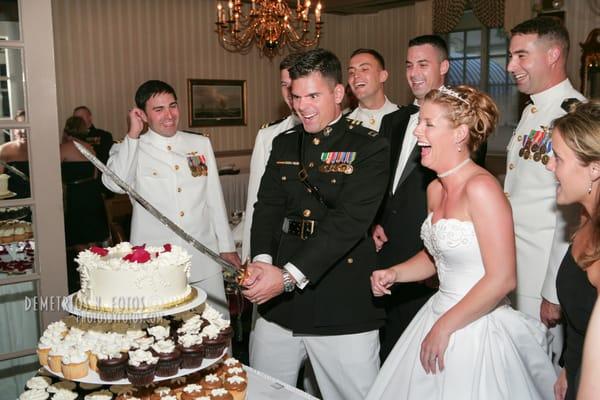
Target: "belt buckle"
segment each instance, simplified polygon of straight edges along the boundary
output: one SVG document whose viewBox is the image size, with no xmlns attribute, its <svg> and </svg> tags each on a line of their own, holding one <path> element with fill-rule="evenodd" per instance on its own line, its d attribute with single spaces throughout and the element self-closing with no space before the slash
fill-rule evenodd
<svg viewBox="0 0 600 400">
<path fill-rule="evenodd" d="M 302 219 L 301 221 L 300 234 L 301 240 L 304 240 L 308 238 L 309 237 L 305 237 L 305 226 L 309 226 L 310 228 L 309 236 L 310 234 L 311 236 L 314 230 L 314 220 L 308 220 Z"/>
</svg>

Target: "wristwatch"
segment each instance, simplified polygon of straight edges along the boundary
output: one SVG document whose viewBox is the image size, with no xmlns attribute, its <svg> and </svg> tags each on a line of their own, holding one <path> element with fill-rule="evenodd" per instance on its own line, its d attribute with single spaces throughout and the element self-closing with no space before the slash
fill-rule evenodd
<svg viewBox="0 0 600 400">
<path fill-rule="evenodd" d="M 295 282 L 293 278 L 289 272 L 284 270 L 282 273 L 283 281 L 283 286 L 284 292 L 292 292 L 294 291 L 296 286 Z"/>
</svg>

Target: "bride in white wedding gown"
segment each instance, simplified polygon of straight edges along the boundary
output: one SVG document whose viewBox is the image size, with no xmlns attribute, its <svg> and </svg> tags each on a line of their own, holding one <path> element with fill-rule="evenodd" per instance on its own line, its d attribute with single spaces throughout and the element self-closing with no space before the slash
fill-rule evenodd
<svg viewBox="0 0 600 400">
<path fill-rule="evenodd" d="M 554 399 L 553 386 L 556 375 L 547 353 L 546 330 L 541 323 L 511 308 L 506 296 L 516 286 L 515 245 L 512 215 L 508 201 L 495 178 L 485 170 L 471 161 L 470 156 L 494 129 L 498 118 L 498 110 L 490 97 L 468 86 L 459 86 L 453 89 L 443 87 L 428 94 L 420 110 L 419 123 L 415 131 L 421 151 L 421 163 L 438 173 L 438 179 L 431 183 L 427 191 L 429 215 L 422 226 L 421 235 L 426 248 L 404 263 L 372 273 L 371 283 L 374 296 L 389 294 L 389 287 L 396 282 L 420 281 L 437 274 L 440 282 L 439 291 L 422 307 L 393 348 L 368 395 L 366 400 L 393 399 L 437 400 Z"/>
</svg>

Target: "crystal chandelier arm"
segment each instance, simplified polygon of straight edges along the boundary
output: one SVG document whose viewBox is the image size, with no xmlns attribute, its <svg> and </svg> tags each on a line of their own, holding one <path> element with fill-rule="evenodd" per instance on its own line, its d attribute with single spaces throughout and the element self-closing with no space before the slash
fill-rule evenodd
<svg viewBox="0 0 600 400">
<path fill-rule="evenodd" d="M 295 10 L 291 9 L 285 0 L 252 0 L 248 12 L 244 13 L 243 5 L 241 0 L 231 0 L 225 6 L 219 1 L 217 5 L 217 12 L 216 31 L 220 45 L 228 51 L 233 52 L 248 53 L 254 43 L 268 58 L 280 53 L 287 46 L 295 50 L 316 45 L 320 38 L 322 23 L 321 19 L 322 7 L 320 0 L 315 7 L 311 6 L 311 0 L 297 0 Z M 309 30 L 312 24 L 314 27 L 314 31 Z M 311 8 L 315 10 L 311 16 Z"/>
</svg>

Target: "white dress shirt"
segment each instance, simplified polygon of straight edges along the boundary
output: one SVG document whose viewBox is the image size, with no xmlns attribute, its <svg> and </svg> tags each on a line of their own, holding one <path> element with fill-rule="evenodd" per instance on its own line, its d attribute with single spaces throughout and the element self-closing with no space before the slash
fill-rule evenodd
<svg viewBox="0 0 600 400">
<path fill-rule="evenodd" d="M 385 101 L 382 107 L 378 109 L 367 109 L 360 106 L 360 105 L 351 112 L 348 116 L 348 118 L 362 121 L 362 125 L 370 129 L 378 132 L 380 128 L 382 118 L 386 115 L 397 110 L 399 106 L 389 101 L 385 96 Z"/>
<path fill-rule="evenodd" d="M 394 177 L 392 193 L 395 193 L 398 183 L 410 156 L 417 142 L 414 132 L 418 124 L 419 112 L 415 112 L 410 117 L 403 139 L 401 151 L 395 173 Z M 413 104 L 418 107 L 416 98 L 413 103 Z"/>
</svg>

